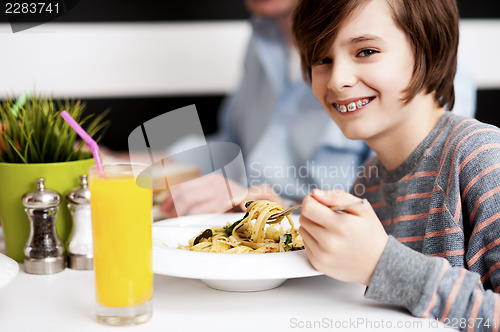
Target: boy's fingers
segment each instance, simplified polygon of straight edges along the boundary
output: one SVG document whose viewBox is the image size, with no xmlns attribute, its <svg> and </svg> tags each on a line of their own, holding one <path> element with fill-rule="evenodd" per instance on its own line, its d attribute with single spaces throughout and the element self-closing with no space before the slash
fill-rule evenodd
<svg viewBox="0 0 500 332">
<path fill-rule="evenodd" d="M 303 240 L 306 250 L 316 250 L 319 248 L 319 244 L 317 238 L 312 234 L 311 233 L 311 229 L 308 228 L 301 225 L 299 228 L 299 233 L 301 236 Z"/>
<path fill-rule="evenodd" d="M 336 212 L 348 213 L 351 214 L 362 217 L 366 217 L 372 210 L 371 206 L 367 200 L 365 199 L 359 199 L 355 202 L 344 206 L 338 206 Z"/>
<path fill-rule="evenodd" d="M 325 220 L 329 221 L 335 218 L 336 213 L 327 206 L 317 200 L 310 195 L 308 195 L 303 199 L 301 211 L 301 216 L 307 218 L 309 222 L 314 223 L 321 227 L 326 228 L 327 226 Z"/>
<path fill-rule="evenodd" d="M 359 198 L 352 195 L 344 191 L 339 190 L 325 191 L 317 189 L 314 189 L 311 194 L 316 200 L 324 205 L 331 207 L 339 207 L 346 206 L 359 201 Z"/>
<path fill-rule="evenodd" d="M 311 196 L 320 203 L 332 209 L 344 210 L 345 212 L 357 215 L 360 215 L 370 210 L 366 210 L 370 205 L 367 201 L 343 191 L 339 190 L 325 191 L 314 189 Z"/>
<path fill-rule="evenodd" d="M 300 215 L 299 219 L 300 227 L 301 228 L 307 229 L 308 233 L 311 234 L 315 233 L 316 232 L 321 231 L 324 229 L 319 224 L 305 217 L 304 215 Z"/>
</svg>

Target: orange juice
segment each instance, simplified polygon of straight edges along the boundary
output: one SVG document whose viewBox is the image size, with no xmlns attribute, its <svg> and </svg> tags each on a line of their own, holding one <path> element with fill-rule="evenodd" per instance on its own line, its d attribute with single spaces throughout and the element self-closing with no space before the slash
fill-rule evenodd
<svg viewBox="0 0 500 332">
<path fill-rule="evenodd" d="M 90 176 L 91 205 L 93 230 L 94 261 L 96 288 L 96 296 L 98 304 L 108 307 L 123 307 L 136 306 L 151 300 L 153 287 L 152 258 L 152 236 L 151 231 L 152 193 L 151 189 L 141 188 L 136 184 L 132 175 L 114 174 L 105 168 L 106 177 Z"/>
</svg>

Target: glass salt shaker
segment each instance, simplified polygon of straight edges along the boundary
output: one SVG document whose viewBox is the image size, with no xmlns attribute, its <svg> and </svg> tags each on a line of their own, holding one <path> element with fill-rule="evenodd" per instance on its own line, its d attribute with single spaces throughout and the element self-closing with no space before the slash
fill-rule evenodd
<svg viewBox="0 0 500 332">
<path fill-rule="evenodd" d="M 82 270 L 93 270 L 93 252 L 92 229 L 91 219 L 90 196 L 90 191 L 88 185 L 87 175 L 80 175 L 80 187 L 73 190 L 66 196 L 69 202 L 68 208 L 72 215 L 73 219 L 73 229 L 69 246 L 69 256 L 68 267 L 73 269 Z"/>
<path fill-rule="evenodd" d="M 30 235 L 24 250 L 25 255 L 24 262 L 25 272 L 33 274 L 50 274 L 59 272 L 64 270 L 65 262 L 63 254 L 64 249 L 57 235 L 55 225 L 58 210 L 58 206 L 61 201 L 61 196 L 56 192 L 45 188 L 45 178 L 40 178 L 36 180 L 37 186 L 37 190 L 23 195 L 22 202 L 30 221 Z"/>
</svg>

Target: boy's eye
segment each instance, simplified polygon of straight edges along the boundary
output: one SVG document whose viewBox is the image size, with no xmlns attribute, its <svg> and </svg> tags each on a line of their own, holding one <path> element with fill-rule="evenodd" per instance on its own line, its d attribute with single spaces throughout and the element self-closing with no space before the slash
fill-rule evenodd
<svg viewBox="0 0 500 332">
<path fill-rule="evenodd" d="M 357 55 L 357 56 L 362 57 L 368 57 L 374 54 L 378 53 L 378 51 L 371 49 L 363 49 L 365 50 L 361 50 Z"/>
<path fill-rule="evenodd" d="M 332 60 L 328 58 L 324 58 L 316 63 L 318 64 L 316 65 L 321 65 L 328 64 L 332 62 Z"/>
</svg>

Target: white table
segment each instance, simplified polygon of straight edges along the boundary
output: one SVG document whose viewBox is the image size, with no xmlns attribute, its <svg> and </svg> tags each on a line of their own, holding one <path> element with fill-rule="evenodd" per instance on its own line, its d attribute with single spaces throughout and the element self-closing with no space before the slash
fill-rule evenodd
<svg viewBox="0 0 500 332">
<path fill-rule="evenodd" d="M 225 292 L 211 289 L 198 280 L 178 278 L 155 274 L 154 283 L 154 307 L 153 318 L 148 322 L 138 326 L 122 328 L 125 331 L 160 331 L 164 332 L 185 331 L 305 331 L 328 330 L 387 331 L 436 331 L 442 329 L 451 330 L 443 325 L 432 320 L 413 317 L 404 310 L 370 301 L 362 296 L 366 287 L 356 284 L 340 282 L 325 276 L 287 280 L 282 286 L 268 291 L 244 293 Z M 39 331 L 63 332 L 116 331 L 120 328 L 100 325 L 96 321 L 94 315 L 95 296 L 93 271 L 81 271 L 66 269 L 60 273 L 49 275 L 33 275 L 25 273 L 21 264 L 19 273 L 12 281 L 0 290 L 0 332 Z"/>
</svg>

